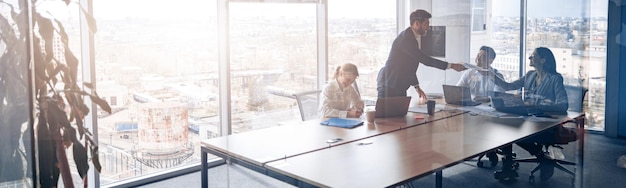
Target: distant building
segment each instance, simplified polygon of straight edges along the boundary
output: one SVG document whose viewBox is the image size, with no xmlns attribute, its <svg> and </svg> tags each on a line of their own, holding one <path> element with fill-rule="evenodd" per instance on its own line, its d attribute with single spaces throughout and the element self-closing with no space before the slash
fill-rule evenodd
<svg viewBox="0 0 626 188">
<path fill-rule="evenodd" d="M 139 104 L 137 116 L 138 118 L 138 146 L 138 150 L 132 151 L 134 157 L 141 162 L 151 167 L 158 168 L 169 168 L 180 164 L 193 154 L 194 148 L 188 137 L 188 112 L 185 104 L 174 102 L 151 102 L 147 103 Z"/>
<path fill-rule="evenodd" d="M 180 148 L 188 142 L 188 117 L 186 105 L 181 103 L 169 102 L 153 102 L 149 103 L 139 104 L 138 111 L 138 131 L 139 143 L 146 152 L 153 153 L 173 153 L 178 152 Z"/>
<path fill-rule="evenodd" d="M 113 108 L 120 108 L 127 104 L 127 103 L 129 99 L 129 94 L 128 87 L 117 83 L 114 81 L 100 81 L 98 82 L 97 83 L 97 92 L 99 96 L 100 97 L 106 101 L 107 101 L 109 105 Z"/>
</svg>

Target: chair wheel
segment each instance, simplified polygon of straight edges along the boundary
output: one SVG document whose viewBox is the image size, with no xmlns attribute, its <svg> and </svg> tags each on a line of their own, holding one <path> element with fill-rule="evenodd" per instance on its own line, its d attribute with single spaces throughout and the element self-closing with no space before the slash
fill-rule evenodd
<svg viewBox="0 0 626 188">
<path fill-rule="evenodd" d="M 484 165 L 482 161 L 478 161 L 477 164 L 477 166 L 482 168 Z"/>
<path fill-rule="evenodd" d="M 534 176 L 532 175 L 530 176 L 529 177 L 529 183 L 534 184 L 535 182 Z"/>
<path fill-rule="evenodd" d="M 500 172 L 495 172 L 494 174 L 494 178 L 498 180 L 499 180 L 503 179 L 503 175 L 502 174 L 504 173 Z"/>
<path fill-rule="evenodd" d="M 489 159 L 491 167 L 493 167 L 497 166 L 498 162 L 499 162 L 499 158 L 498 157 L 494 152 L 493 156 L 489 156 Z"/>
<path fill-rule="evenodd" d="M 490 164 L 492 168 L 497 166 L 498 162 L 499 161 L 491 161 L 491 163 Z"/>
<path fill-rule="evenodd" d="M 520 176 L 514 171 L 512 171 L 506 172 L 498 171 L 494 173 L 494 178 L 501 181 L 513 180 L 515 178 Z"/>
<path fill-rule="evenodd" d="M 519 164 L 520 163 L 516 162 L 513 164 L 513 168 L 514 170 L 518 170 L 519 168 Z"/>
</svg>

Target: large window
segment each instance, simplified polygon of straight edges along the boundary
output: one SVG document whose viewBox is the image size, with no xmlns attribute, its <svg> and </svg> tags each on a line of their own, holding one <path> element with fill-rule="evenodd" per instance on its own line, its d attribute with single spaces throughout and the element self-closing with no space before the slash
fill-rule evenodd
<svg viewBox="0 0 626 188">
<path fill-rule="evenodd" d="M 500 71 L 508 82 L 519 79 L 521 69 L 522 74 L 534 69 L 529 66 L 528 57 L 536 47 L 548 47 L 554 53 L 557 64 L 557 72 L 563 75 L 565 85 L 583 86 L 589 89 L 584 104 L 588 119 L 587 124 L 589 129 L 604 130 L 604 104 L 606 65 L 606 39 L 608 2 L 604 0 L 587 0 L 574 3 L 563 0 L 551 0 L 547 1 L 537 0 L 528 1 L 526 7 L 520 7 L 521 3 L 519 0 L 497 0 L 487 4 L 488 26 L 485 33 L 473 33 L 470 58 L 472 62 L 480 46 L 485 45 L 493 47 L 498 54 L 492 66 Z M 521 18 L 522 13 L 526 13 L 526 19 Z M 557 10 L 551 7 L 562 7 Z M 520 33 L 524 33 L 522 38 Z"/>
<path fill-rule="evenodd" d="M 395 1 L 383 0 L 330 0 L 328 6 L 328 40 L 329 62 L 328 81 L 332 80 L 333 75 L 337 67 L 344 63 L 352 63 L 358 66 L 360 76 L 357 80 L 358 85 L 362 98 L 369 99 L 377 96 L 376 81 L 378 71 L 386 62 L 392 43 L 396 36 L 396 12 Z M 360 4 L 357 9 L 353 8 L 355 4 Z"/>
<path fill-rule="evenodd" d="M 527 39 L 525 53 L 530 54 L 537 47 L 548 47 L 554 53 L 557 65 L 557 70 L 564 78 L 564 85 L 582 86 L 589 89 L 584 104 L 588 119 L 587 124 L 591 129 L 604 130 L 604 114 L 606 63 L 606 51 L 608 4 L 608 0 L 586 0 L 575 3 L 563 0 L 529 0 L 527 7 Z M 551 7 L 560 7 L 557 11 Z M 529 68 L 527 60 L 524 65 Z"/>
<path fill-rule="evenodd" d="M 200 151 L 199 142 L 201 136 L 219 123 L 217 109 L 217 60 L 216 5 L 215 1 L 191 0 L 176 1 L 154 0 L 94 0 L 94 16 L 98 24 L 98 31 L 95 36 L 95 65 L 97 89 L 99 95 L 110 103 L 114 114 L 98 113 L 98 134 L 100 146 L 100 160 L 103 167 L 100 176 L 101 185 L 105 185 L 126 179 L 140 176 L 190 164 L 198 164 Z"/>
<path fill-rule="evenodd" d="M 292 97 L 292 93 L 317 89 L 317 56 L 316 5 L 312 3 L 234 3 L 229 3 L 230 45 L 230 62 L 231 116 L 232 133 L 234 134 L 261 128 L 278 125 L 282 123 L 301 119 L 300 118 L 296 100 Z"/>
<path fill-rule="evenodd" d="M 520 71 L 528 69 L 526 56 L 537 46 L 550 47 L 557 56 L 558 70 L 566 79 L 566 84 L 589 87 L 586 104 L 590 127 L 603 129 L 604 110 L 607 13 L 607 0 L 588 0 L 578 3 L 572 3 L 566 0 L 531 0 L 526 7 L 520 7 L 520 0 L 447 0 L 427 1 L 351 0 L 328 0 L 328 6 L 319 6 L 326 1 L 304 0 L 285 0 L 267 1 L 255 0 L 219 1 L 193 0 L 168 1 L 162 0 L 93 0 L 94 14 L 98 30 L 94 39 L 95 60 L 93 64 L 98 94 L 112 105 L 114 113 L 109 115 L 97 110 L 97 135 L 100 146 L 100 161 L 103 167 L 100 176 L 101 186 L 178 167 L 198 164 L 200 139 L 222 136 L 223 128 L 228 126 L 234 134 L 300 120 L 293 93 L 318 89 L 320 77 L 327 76 L 330 80 L 336 67 L 344 63 L 353 63 L 358 66 L 361 74 L 358 83 L 363 98 L 376 96 L 376 74 L 387 59 L 391 45 L 398 32 L 408 26 L 408 14 L 416 9 L 426 9 L 434 15 L 431 21 L 432 31 L 443 37 L 444 55 L 435 57 L 450 62 L 473 62 L 479 47 L 483 45 L 493 46 L 498 55 L 493 66 L 503 73 L 507 82 L 519 79 Z M 421 65 L 417 74 L 423 89 L 429 94 L 442 92 L 441 84 L 456 84 L 461 73 L 451 70 L 444 71 Z M 88 38 L 80 36 L 80 30 L 86 26 L 79 24 L 77 7 L 66 9 L 62 1 L 52 1 L 60 4 L 64 11 L 59 18 L 70 38 L 70 47 L 79 58 Z M 227 27 L 226 40 L 217 37 L 220 30 L 217 6 L 218 2 L 227 2 Z M 218 47 L 223 41 L 227 41 L 227 62 L 220 62 Z M 225 70 L 230 74 L 228 85 L 220 85 L 220 76 Z M 218 99 L 229 97 L 230 108 L 221 106 Z M 227 112 L 230 118 L 224 122 L 219 112 Z M 231 96 L 218 96 L 226 87 Z M 328 75 L 321 75 L 320 67 L 327 67 Z M 328 55 L 328 62 L 321 60 L 319 54 Z M 520 17 L 520 13 L 529 10 L 526 18 Z M 552 7 L 568 6 L 555 11 Z M 328 50 L 328 54 L 321 53 L 317 50 Z M 411 87 L 408 94 L 416 95 Z M 397 10 L 396 2 L 403 3 Z M 7 48 L 0 42 L 0 49 Z"/>
<path fill-rule="evenodd" d="M 522 41 L 520 37 L 520 24 L 523 20 L 520 19 L 520 12 L 521 12 L 519 0 L 500 0 L 498 1 L 492 1 L 491 10 L 487 11 L 489 16 L 487 22 L 489 26 L 485 33 L 473 33 L 471 40 L 471 44 L 470 63 L 474 63 L 476 55 L 478 52 L 480 47 L 484 45 L 492 47 L 495 51 L 497 55 L 493 62 L 492 67 L 498 70 L 504 77 L 504 79 L 510 82 L 518 79 L 520 70 L 520 44 Z"/>
<path fill-rule="evenodd" d="M 472 0 L 472 13 L 471 17 L 472 27 L 472 31 L 482 31 L 486 30 L 487 25 L 486 20 L 486 0 Z"/>
</svg>

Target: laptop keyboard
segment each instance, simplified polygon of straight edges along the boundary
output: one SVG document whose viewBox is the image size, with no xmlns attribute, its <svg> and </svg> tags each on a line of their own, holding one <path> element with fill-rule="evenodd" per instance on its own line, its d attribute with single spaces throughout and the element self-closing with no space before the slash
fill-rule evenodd
<svg viewBox="0 0 626 188">
<path fill-rule="evenodd" d="M 481 104 L 481 103 L 476 101 L 470 100 L 462 100 L 461 103 L 461 105 L 466 106 L 475 106 Z"/>
</svg>

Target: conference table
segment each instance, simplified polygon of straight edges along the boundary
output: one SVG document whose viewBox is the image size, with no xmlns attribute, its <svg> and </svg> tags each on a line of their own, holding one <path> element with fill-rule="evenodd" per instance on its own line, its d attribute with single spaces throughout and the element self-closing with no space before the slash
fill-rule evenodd
<svg viewBox="0 0 626 188">
<path fill-rule="evenodd" d="M 365 122 L 364 125 L 349 129 L 319 125 L 322 119 L 306 121 L 290 125 L 280 126 L 205 140 L 201 141 L 202 179 L 202 187 L 208 187 L 208 173 L 207 154 L 211 154 L 258 172 L 299 187 L 386 187 L 400 185 L 424 176 L 436 173 L 436 186 L 441 187 L 442 170 L 478 155 L 512 143 L 560 124 L 580 117 L 585 114 L 572 113 L 552 119 L 542 118 L 524 118 L 496 117 L 478 114 L 452 108 L 438 112 L 431 116 L 424 114 L 409 112 L 405 117 L 378 118 L 373 122 Z"/>
</svg>

